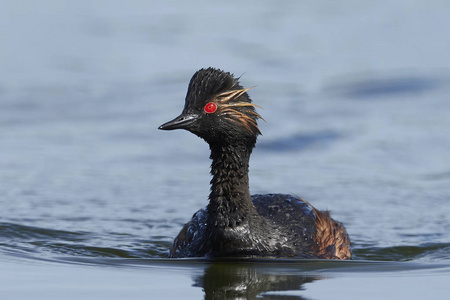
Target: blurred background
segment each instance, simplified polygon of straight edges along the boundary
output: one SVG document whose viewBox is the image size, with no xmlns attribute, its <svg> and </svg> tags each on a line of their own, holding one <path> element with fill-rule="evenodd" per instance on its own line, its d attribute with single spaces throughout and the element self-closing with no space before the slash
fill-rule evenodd
<svg viewBox="0 0 450 300">
<path fill-rule="evenodd" d="M 282 192 L 300 195 L 319 208 L 332 210 L 334 217 L 345 223 L 361 258 L 393 258 L 376 252 L 377 248 L 419 245 L 419 254 L 426 252 L 430 244 L 442 245 L 426 259 L 442 259 L 442 249 L 448 249 L 450 157 L 449 117 L 450 107 L 450 4 L 446 1 L 309 2 L 301 1 L 195 1 L 54 1 L 1 1 L 0 21 L 0 220 L 5 228 L 26 235 L 25 239 L 13 234 L 11 243 L 3 245 L 10 251 L 96 256 L 164 257 L 174 236 L 195 211 L 205 205 L 209 188 L 209 149 L 203 141 L 186 132 L 159 132 L 156 127 L 181 113 L 190 76 L 199 68 L 213 66 L 241 76 L 243 86 L 257 86 L 249 92 L 266 121 L 260 124 L 263 133 L 251 159 L 251 193 Z M 47 229 L 43 243 L 36 244 L 36 231 L 29 226 Z M 52 230 L 63 230 L 67 236 Z"/>
<path fill-rule="evenodd" d="M 244 293 L 262 296 L 269 289 L 285 291 L 284 295 L 325 299 L 340 295 L 347 299 L 399 299 L 446 298 L 450 255 L 450 33 L 450 2 L 446 1 L 170 1 L 0 0 L 0 262 L 0 290 L 6 298 L 27 299 L 39 297 L 65 299 L 79 295 L 116 299 L 176 298 L 197 299 L 202 295 L 235 292 L 242 300 Z M 353 243 L 356 261 L 343 263 L 291 261 L 282 268 L 275 263 L 211 265 L 202 261 L 163 261 L 175 236 L 196 210 L 206 205 L 209 192 L 209 148 L 202 140 L 185 131 L 163 132 L 156 128 L 181 113 L 188 82 L 196 70 L 211 66 L 236 74 L 244 87 L 256 86 L 249 93 L 266 122 L 259 122 L 262 134 L 250 160 L 251 193 L 291 193 L 303 197 L 319 209 L 330 209 L 334 218 L 344 223 Z"/>
</svg>

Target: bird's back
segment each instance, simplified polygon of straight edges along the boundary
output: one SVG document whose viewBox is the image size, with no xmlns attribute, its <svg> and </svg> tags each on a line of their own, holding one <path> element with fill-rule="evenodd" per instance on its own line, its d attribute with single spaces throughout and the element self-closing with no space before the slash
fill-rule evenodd
<svg viewBox="0 0 450 300">
<path fill-rule="evenodd" d="M 226 253 L 211 252 L 209 240 L 213 239 L 211 232 L 207 227 L 208 212 L 205 208 L 196 212 L 190 222 L 185 225 L 175 240 L 170 253 L 170 257 L 199 257 L 213 253 L 214 256 L 250 255 L 280 257 L 321 258 L 334 258 L 335 246 L 318 254 L 321 239 L 320 234 L 320 229 L 317 228 L 318 220 L 324 216 L 308 203 L 295 196 L 283 194 L 257 194 L 252 196 L 252 201 L 256 209 L 257 216 L 250 216 L 245 229 L 233 228 L 227 229 L 234 232 L 235 241 L 229 244 L 236 245 L 235 249 L 227 249 Z M 239 238 L 246 244 L 251 243 L 250 251 L 247 245 L 244 251 L 240 245 Z M 335 222 L 332 226 L 341 225 Z M 238 232 L 242 232 L 241 237 Z"/>
<path fill-rule="evenodd" d="M 351 247 L 351 243 L 345 228 L 342 224 L 331 218 L 328 211 L 319 211 L 310 204 L 299 197 L 283 194 L 267 194 L 265 195 L 253 195 L 252 200 L 258 212 L 258 214 L 271 221 L 280 235 L 280 241 L 285 241 L 285 249 L 280 256 L 291 256 L 307 258 L 348 259 L 352 258 Z M 292 250 L 292 255 L 289 255 L 290 249 Z"/>
<path fill-rule="evenodd" d="M 262 228 L 259 233 L 267 236 L 270 234 L 272 242 L 271 248 L 273 248 L 274 256 L 287 257 L 298 257 L 309 258 L 314 256 L 314 240 L 316 233 L 315 227 L 316 215 L 315 210 L 310 204 L 295 196 L 284 194 L 257 194 L 252 196 L 252 201 L 257 211 L 258 215 L 264 219 L 270 232 L 264 232 Z"/>
</svg>

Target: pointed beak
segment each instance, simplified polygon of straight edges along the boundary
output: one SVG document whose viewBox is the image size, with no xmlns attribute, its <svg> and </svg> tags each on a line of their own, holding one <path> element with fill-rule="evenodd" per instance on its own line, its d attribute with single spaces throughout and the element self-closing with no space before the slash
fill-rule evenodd
<svg viewBox="0 0 450 300">
<path fill-rule="evenodd" d="M 200 116 L 199 116 L 195 114 L 188 114 L 182 113 L 181 115 L 170 121 L 165 123 L 162 125 L 158 127 L 158 129 L 163 130 L 185 129 L 188 129 L 190 125 L 194 123 L 195 121 L 199 119 Z"/>
</svg>

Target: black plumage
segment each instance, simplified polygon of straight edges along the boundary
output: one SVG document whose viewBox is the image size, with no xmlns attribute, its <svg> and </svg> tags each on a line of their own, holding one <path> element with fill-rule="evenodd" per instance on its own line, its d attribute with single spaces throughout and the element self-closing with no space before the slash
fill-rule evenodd
<svg viewBox="0 0 450 300">
<path fill-rule="evenodd" d="M 256 122 L 261 117 L 255 110 L 256 105 L 252 103 L 246 91 L 232 74 L 213 68 L 208 68 L 197 71 L 190 81 L 183 112 L 177 118 L 160 126 L 163 130 L 185 129 L 204 139 L 209 144 L 211 151 L 211 190 L 207 207 L 196 212 L 191 221 L 186 224 L 176 238 L 170 252 L 170 257 L 190 257 L 257 256 L 346 259 L 351 257 L 350 241 L 344 227 L 339 223 L 330 218 L 328 212 L 320 212 L 305 201 L 297 197 L 283 194 L 250 195 L 248 173 L 250 156 L 260 132 Z"/>
</svg>

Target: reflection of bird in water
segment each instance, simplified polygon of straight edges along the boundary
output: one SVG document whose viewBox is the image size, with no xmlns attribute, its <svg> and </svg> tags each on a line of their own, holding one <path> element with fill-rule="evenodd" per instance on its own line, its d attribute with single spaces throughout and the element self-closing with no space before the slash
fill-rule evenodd
<svg viewBox="0 0 450 300">
<path fill-rule="evenodd" d="M 282 194 L 250 195 L 248 173 L 250 155 L 260 132 L 257 121 L 261 117 L 255 110 L 256 105 L 252 104 L 247 92 L 231 74 L 217 69 L 209 68 L 196 72 L 190 82 L 182 115 L 158 127 L 165 130 L 185 129 L 204 139 L 210 146 L 212 163 L 211 168 L 212 180 L 208 206 L 195 214 L 190 222 L 185 225 L 175 240 L 170 253 L 170 257 L 233 256 L 262 256 L 340 259 L 351 259 L 350 241 L 344 227 L 330 217 L 328 212 L 320 212 L 304 200 L 294 196 Z"/>
<path fill-rule="evenodd" d="M 263 293 L 268 292 L 303 290 L 302 284 L 309 283 L 322 278 L 315 275 L 295 274 L 290 271 L 287 275 L 286 272 L 281 273 L 270 270 L 270 265 L 260 264 L 251 265 L 240 262 L 241 263 L 215 263 L 205 270 L 205 274 L 199 277 L 194 279 L 194 286 L 203 288 L 205 293 L 205 299 L 255 299 L 258 297 L 265 298 Z M 279 299 L 286 299 L 282 295 Z M 290 295 L 285 297 L 291 299 Z M 269 298 L 273 299 L 274 294 Z M 295 297 L 295 299 L 303 299 L 301 298 Z"/>
</svg>

